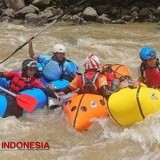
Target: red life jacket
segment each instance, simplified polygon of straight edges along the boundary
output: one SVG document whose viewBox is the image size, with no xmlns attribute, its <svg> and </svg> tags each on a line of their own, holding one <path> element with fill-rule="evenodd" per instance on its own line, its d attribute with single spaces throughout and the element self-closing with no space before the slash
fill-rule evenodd
<svg viewBox="0 0 160 160">
<path fill-rule="evenodd" d="M 146 69 L 144 70 L 145 74 L 145 82 L 148 87 L 157 88 L 159 88 L 160 90 L 160 71 L 156 68 L 148 68 L 150 69 Z"/>
<path fill-rule="evenodd" d="M 9 85 L 9 88 L 8 89 L 13 92 L 16 93 L 20 92 L 21 91 L 25 88 L 29 88 L 29 87 L 32 83 L 34 80 L 34 79 L 27 78 L 23 77 L 20 76 L 22 75 L 17 75 L 15 76 L 14 76 Z"/>
</svg>

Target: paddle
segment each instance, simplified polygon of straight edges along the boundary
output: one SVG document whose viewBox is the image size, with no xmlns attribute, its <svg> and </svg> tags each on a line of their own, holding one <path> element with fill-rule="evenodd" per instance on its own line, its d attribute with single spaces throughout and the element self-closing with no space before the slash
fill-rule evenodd
<svg viewBox="0 0 160 160">
<path fill-rule="evenodd" d="M 3 91 L 8 94 L 16 98 L 17 103 L 19 106 L 20 107 L 29 112 L 33 111 L 33 110 L 36 106 L 37 105 L 37 101 L 34 97 L 24 94 L 16 94 L 10 91 L 9 91 L 6 89 L 0 86 L 0 90 Z"/>
<path fill-rule="evenodd" d="M 55 23 L 66 14 L 69 14 L 74 8 L 79 6 L 85 2 L 87 0 L 84 0 L 80 1 L 80 2 L 76 4 L 69 8 L 71 9 L 65 12 L 61 15 L 55 19 L 55 20 L 50 23 L 39 32 L 35 35 L 30 38 L 30 40 L 32 40 L 42 33 L 42 32 L 48 28 Z M 18 51 L 25 46 L 28 42 L 28 40 L 20 46 L 11 54 L 6 58 L 4 60 L 0 61 L 0 64 L 4 62 L 10 58 L 12 56 Z"/>
</svg>

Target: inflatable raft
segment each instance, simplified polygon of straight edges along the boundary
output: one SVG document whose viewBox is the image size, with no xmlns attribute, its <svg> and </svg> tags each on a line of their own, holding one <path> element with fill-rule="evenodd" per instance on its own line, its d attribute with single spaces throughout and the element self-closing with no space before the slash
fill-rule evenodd
<svg viewBox="0 0 160 160">
<path fill-rule="evenodd" d="M 92 120 L 96 118 L 98 118 L 107 117 L 108 115 L 107 103 L 106 99 L 102 96 L 101 95 L 87 94 L 79 94 L 81 95 L 77 95 L 68 100 L 68 101 L 64 107 L 63 108 L 66 116 L 70 125 L 74 128 L 79 131 L 83 131 L 87 130 L 92 123 Z"/>
<path fill-rule="evenodd" d="M 103 65 L 101 69 L 100 70 L 105 72 L 103 73 L 107 73 L 110 72 L 108 73 L 113 72 L 114 73 L 116 78 L 121 80 L 124 76 L 125 77 L 131 78 L 132 74 L 128 67 L 126 65 L 120 64 L 107 64 Z"/>
<path fill-rule="evenodd" d="M 147 116 L 160 110 L 160 91 L 158 90 L 146 87 L 141 87 L 137 88 L 133 88 L 135 89 L 127 88 L 121 89 L 121 90 L 117 92 L 112 94 L 108 100 L 108 109 L 110 116 L 114 121 L 120 125 L 125 127 L 133 124 L 136 122 L 142 121 Z"/>
<path fill-rule="evenodd" d="M 0 91 L 0 117 L 5 117 L 14 115 L 14 116 L 18 117 L 26 113 L 27 113 L 27 111 L 22 109 L 22 108 L 17 106 L 15 98 L 13 98 L 7 94 L 4 94 L 6 93 Z M 33 97 L 37 100 L 37 103 L 33 111 L 32 112 L 37 109 L 46 106 L 48 102 L 48 98 L 42 90 L 37 88 L 32 88 L 34 89 L 29 89 L 22 92 L 20 93 L 27 95 L 29 95 Z M 65 88 L 70 82 L 68 80 L 64 79 L 60 80 L 57 80 L 50 83 L 51 84 L 52 84 L 56 87 L 54 88 L 60 89 Z M 0 86 L 4 88 L 7 88 L 9 81 L 8 81 L 4 78 L 0 78 Z M 73 70 L 77 71 L 77 67 L 76 64 L 71 61 L 70 60 L 70 65 Z"/>
</svg>

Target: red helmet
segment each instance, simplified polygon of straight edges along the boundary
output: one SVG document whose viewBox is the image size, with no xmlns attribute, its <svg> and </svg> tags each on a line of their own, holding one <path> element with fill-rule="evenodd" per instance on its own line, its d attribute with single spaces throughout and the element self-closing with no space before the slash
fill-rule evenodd
<svg viewBox="0 0 160 160">
<path fill-rule="evenodd" d="M 92 54 L 92 55 L 87 56 L 87 57 L 84 62 L 84 65 L 85 69 L 98 69 L 100 64 L 99 58 L 96 56 Z"/>
</svg>

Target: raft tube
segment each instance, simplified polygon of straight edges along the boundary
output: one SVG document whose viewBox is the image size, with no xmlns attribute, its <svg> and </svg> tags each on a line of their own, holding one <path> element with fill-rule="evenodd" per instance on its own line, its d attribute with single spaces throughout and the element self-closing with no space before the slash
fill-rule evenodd
<svg viewBox="0 0 160 160">
<path fill-rule="evenodd" d="M 11 106 L 16 106 L 15 99 L 11 99 L 7 97 L 9 96 L 7 95 L 2 92 L 0 92 L 0 117 L 7 117 L 9 115 L 14 115 L 18 117 L 21 113 L 19 115 L 19 112 L 22 112 L 22 115 L 26 113 L 27 113 L 27 111 L 19 109 L 19 107 L 12 108 Z M 34 89 L 29 89 L 22 92 L 24 94 L 26 94 L 32 96 L 37 100 L 37 104 L 34 110 L 39 109 L 37 108 L 42 108 L 47 105 L 48 101 L 48 98 L 42 90 L 37 88 L 32 88 Z M 61 89 L 67 87 L 70 82 L 67 80 L 63 79 L 61 80 L 57 80 L 49 83 L 52 84 L 58 89 Z M 9 82 L 4 78 L 0 78 L 0 86 L 7 89 Z M 70 60 L 70 65 L 73 70 L 73 72 L 75 72 L 77 71 L 77 67 L 75 63 L 71 61 Z M 6 112 L 10 112 L 9 114 Z"/>
<path fill-rule="evenodd" d="M 146 117 L 151 114 L 156 112 L 160 110 L 160 91 L 152 88 L 144 87 L 140 87 L 138 88 L 133 88 L 135 89 L 127 88 L 121 89 L 121 90 L 117 92 L 112 94 L 108 100 L 108 110 L 111 118 L 117 123 L 122 126 L 129 126 L 137 122 L 141 121 Z"/>
<path fill-rule="evenodd" d="M 64 107 L 63 108 L 65 114 L 67 118 L 70 125 L 78 131 L 84 131 L 88 130 L 88 129 L 92 123 L 92 120 L 95 118 L 99 118 L 106 117 L 108 116 L 107 103 L 106 99 L 102 96 L 101 95 L 87 94 L 79 94 L 81 95 L 77 95 L 68 100 L 68 101 Z"/>
<path fill-rule="evenodd" d="M 26 94 L 32 96 L 37 100 L 37 104 L 34 110 L 33 111 L 37 109 L 42 108 L 48 104 L 48 98 L 44 92 L 41 89 L 35 88 L 31 89 L 29 89 L 21 92 L 21 93 Z M 8 98 L 5 96 L 7 95 L 2 92 L 0 92 L 0 117 L 3 117 L 5 115 L 6 111 L 9 106 L 15 106 L 15 101 L 11 102 L 8 102 Z M 62 88 L 63 86 L 65 87 L 69 82 L 67 84 L 66 80 L 59 80 L 58 82 L 58 80 L 54 82 L 51 83 L 55 84 L 53 85 L 58 87 L 56 88 Z M 4 78 L 0 78 L 0 86 L 5 87 L 3 88 L 7 88 L 9 81 L 8 81 Z M 23 114 L 27 113 L 27 111 L 23 110 Z M 15 115 L 19 113 L 13 113 L 13 115 L 17 116 L 19 115 Z"/>
<path fill-rule="evenodd" d="M 48 98 L 44 92 L 41 89 L 35 88 L 31 89 L 29 89 L 21 92 L 22 94 L 26 94 L 32 96 L 37 100 L 37 104 L 35 108 L 32 112 L 37 109 L 42 108 L 48 104 Z M 0 117 L 2 117 L 7 114 L 6 113 L 7 109 L 12 106 L 15 106 L 15 99 L 13 102 L 9 102 L 8 98 L 7 98 L 6 94 L 5 94 L 2 92 L 0 92 Z M 3 88 L 7 88 L 9 82 L 4 78 L 0 78 L 0 86 L 5 87 Z M 66 86 L 66 81 L 60 80 L 58 82 L 58 79 L 55 83 L 53 82 L 55 86 L 58 85 L 58 87 L 62 87 L 63 85 Z M 15 111 L 16 112 L 12 114 L 16 116 L 17 117 L 19 117 L 18 113 Z M 27 113 L 27 111 L 23 110 L 23 114 Z M 11 112 L 10 115 L 12 115 Z"/>
<path fill-rule="evenodd" d="M 132 74 L 128 67 L 126 65 L 120 64 L 106 64 L 103 66 L 103 70 L 106 70 L 106 73 L 108 68 L 110 70 L 111 68 L 111 72 L 112 70 L 115 74 L 115 76 L 117 79 L 121 79 L 123 77 L 130 77 L 131 79 Z"/>
</svg>

